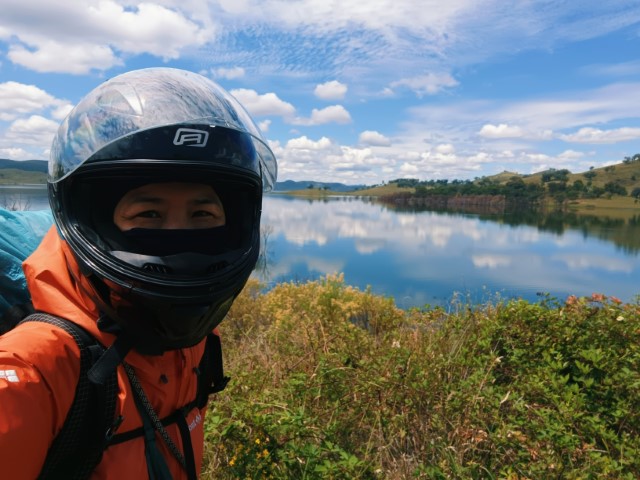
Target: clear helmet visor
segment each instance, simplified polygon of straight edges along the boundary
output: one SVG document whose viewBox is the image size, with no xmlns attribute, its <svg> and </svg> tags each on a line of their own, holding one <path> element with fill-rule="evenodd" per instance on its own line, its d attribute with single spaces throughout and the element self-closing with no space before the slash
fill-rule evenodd
<svg viewBox="0 0 640 480">
<path fill-rule="evenodd" d="M 55 183 L 68 176 L 104 147 L 124 137 L 133 133 L 168 125 L 192 124 L 224 127 L 249 135 L 259 160 L 250 167 L 262 180 L 263 190 L 272 190 L 277 174 L 277 165 L 275 157 L 250 116 L 237 100 L 216 83 L 198 74 L 187 71 L 169 68 L 148 68 L 119 75 L 99 86 L 82 99 L 61 124 L 52 144 L 49 165 L 49 182 Z M 198 149 L 208 140 L 204 132 L 194 129 L 184 128 L 176 132 L 172 143 Z"/>
</svg>

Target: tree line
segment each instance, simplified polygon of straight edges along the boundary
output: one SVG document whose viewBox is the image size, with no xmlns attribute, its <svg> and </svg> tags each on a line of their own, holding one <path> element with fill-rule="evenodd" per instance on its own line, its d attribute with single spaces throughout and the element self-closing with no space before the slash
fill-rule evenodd
<svg viewBox="0 0 640 480">
<path fill-rule="evenodd" d="M 618 180 L 613 179 L 601 185 L 594 185 L 594 180 L 599 174 L 592 167 L 589 171 L 582 173 L 582 178 L 570 181 L 571 172 L 566 169 L 551 169 L 542 173 L 539 183 L 527 182 L 520 176 L 514 175 L 506 181 L 502 181 L 485 177 L 473 180 L 420 180 L 412 178 L 399 178 L 390 182 L 401 188 L 414 188 L 414 197 L 486 195 L 503 196 L 509 199 L 534 203 L 546 198 L 550 197 L 559 202 L 566 200 L 574 200 L 580 198 L 592 198 L 609 197 L 613 195 L 630 196 L 640 200 L 640 187 L 635 187 L 630 191 Z M 623 163 L 640 162 L 640 153 L 630 157 L 625 157 Z M 615 164 L 604 168 L 605 173 L 612 173 L 615 169 Z M 636 181 L 635 174 L 629 180 Z"/>
</svg>

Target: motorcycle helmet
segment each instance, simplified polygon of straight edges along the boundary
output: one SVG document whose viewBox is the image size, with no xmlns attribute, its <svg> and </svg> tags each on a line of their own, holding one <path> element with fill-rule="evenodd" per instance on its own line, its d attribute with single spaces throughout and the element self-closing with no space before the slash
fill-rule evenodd
<svg viewBox="0 0 640 480">
<path fill-rule="evenodd" d="M 76 280 L 120 333 L 124 332 L 140 352 L 153 354 L 197 344 L 218 325 L 245 284 L 258 259 L 262 194 L 272 188 L 276 178 L 277 163 L 275 157 L 247 112 L 233 97 L 213 81 L 192 72 L 169 68 L 147 68 L 122 74 L 103 83 L 82 99 L 61 124 L 52 144 L 49 163 L 48 190 L 50 204 L 68 262 L 75 260 L 82 274 Z M 196 240 L 190 243 L 180 234 L 166 237 L 167 248 L 149 251 L 118 229 L 113 221 L 113 210 L 125 192 L 144 185 L 165 182 L 184 182 L 210 185 L 221 199 L 227 217 L 223 232 L 191 232 Z"/>
</svg>

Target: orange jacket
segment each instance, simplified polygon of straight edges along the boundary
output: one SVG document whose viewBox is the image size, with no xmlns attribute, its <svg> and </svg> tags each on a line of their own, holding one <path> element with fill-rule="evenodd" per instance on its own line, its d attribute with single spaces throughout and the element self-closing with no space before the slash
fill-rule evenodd
<svg viewBox="0 0 640 480">
<path fill-rule="evenodd" d="M 79 349 L 73 339 L 61 329 L 38 321 L 22 325 L 0 337 L 0 453 L 1 477 L 14 480 L 34 480 L 42 468 L 49 447 L 62 426 L 73 399 L 79 374 Z M 24 262 L 23 266 L 35 309 L 71 320 L 82 326 L 107 346 L 113 344 L 114 336 L 99 331 L 96 321 L 98 313 L 96 305 L 78 288 L 67 268 L 78 269 L 77 265 L 68 266 L 62 249 L 67 247 L 53 226 L 34 253 Z M 131 351 L 125 359 L 133 368 L 156 413 L 161 419 L 195 399 L 198 380 L 195 372 L 204 351 L 204 341 L 196 346 L 167 352 L 160 356 L 147 356 Z M 98 479 L 138 480 L 148 478 L 143 437 L 137 438 L 108 447 L 91 478 Z M 118 430 L 118 434 L 139 428 L 142 424 L 126 374 L 122 366 L 118 368 L 119 392 L 115 415 L 122 415 L 125 419 Z M 203 445 L 203 424 L 206 408 L 201 411 L 195 408 L 187 415 L 197 472 L 201 468 Z M 171 454 L 164 441 L 157 439 L 174 479 L 186 478 L 186 473 Z M 182 444 L 177 424 L 167 426 L 168 433 L 182 451 Z"/>
</svg>

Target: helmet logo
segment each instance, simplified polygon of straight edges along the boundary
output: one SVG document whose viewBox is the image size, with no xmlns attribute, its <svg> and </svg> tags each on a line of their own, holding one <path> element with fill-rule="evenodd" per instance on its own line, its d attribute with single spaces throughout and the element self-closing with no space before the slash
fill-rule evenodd
<svg viewBox="0 0 640 480">
<path fill-rule="evenodd" d="M 207 143 L 209 134 L 207 131 L 194 129 L 184 128 L 179 128 L 176 132 L 173 142 L 173 144 L 179 146 L 181 145 L 197 147 L 205 147 Z"/>
</svg>

